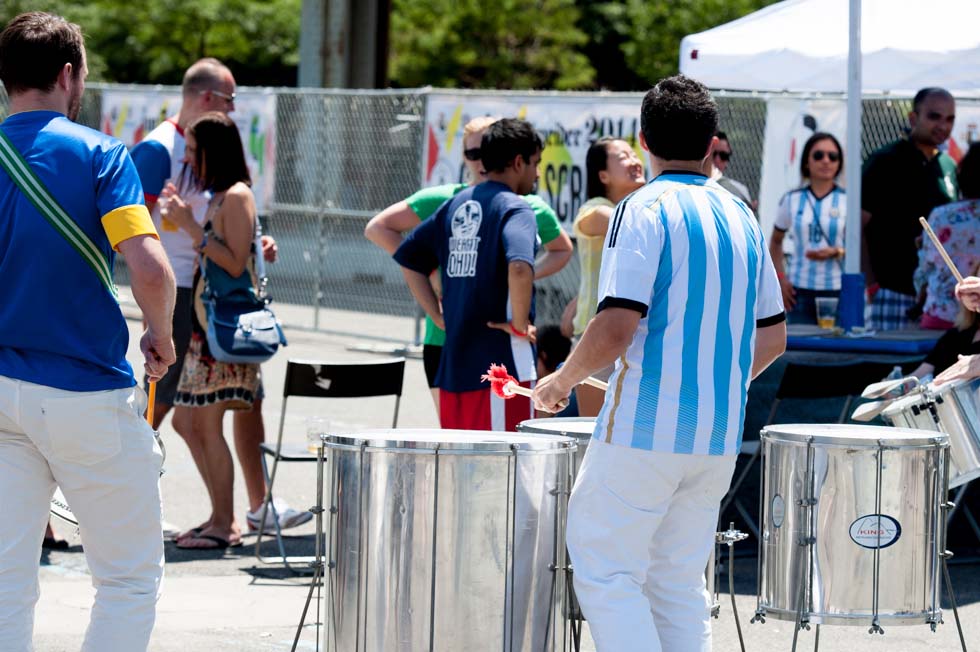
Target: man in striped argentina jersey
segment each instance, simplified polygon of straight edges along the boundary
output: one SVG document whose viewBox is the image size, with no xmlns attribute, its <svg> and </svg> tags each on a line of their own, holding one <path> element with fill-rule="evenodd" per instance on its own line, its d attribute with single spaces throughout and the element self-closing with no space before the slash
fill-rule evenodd
<svg viewBox="0 0 980 652">
<path fill-rule="evenodd" d="M 759 227 L 748 206 L 700 173 L 704 159 L 713 151 L 718 108 L 704 85 L 677 75 L 660 81 L 643 99 L 640 143 L 652 153 L 652 181 L 619 204 L 607 233 L 601 271 L 598 311 L 563 368 L 542 380 L 535 391 L 535 407 L 553 412 L 574 386 L 593 371 L 615 362 L 615 370 L 569 504 L 568 547 L 575 570 L 575 587 L 599 652 L 711 651 L 708 598 L 703 573 L 713 542 L 720 501 L 729 486 L 740 443 L 748 383 L 785 350 L 785 319 L 779 284 Z"/>
</svg>

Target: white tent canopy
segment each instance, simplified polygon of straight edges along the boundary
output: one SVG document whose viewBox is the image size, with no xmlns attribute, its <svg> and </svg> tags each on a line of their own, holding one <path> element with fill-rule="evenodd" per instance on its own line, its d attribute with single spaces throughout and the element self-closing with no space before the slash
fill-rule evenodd
<svg viewBox="0 0 980 652">
<path fill-rule="evenodd" d="M 781 91 L 847 92 L 848 0 L 786 0 L 732 22 L 683 38 L 680 49 L 680 71 L 714 89 Z M 960 96 L 980 92 L 980 3 L 976 0 L 863 0 L 861 16 L 862 86 L 865 91 L 912 92 L 927 86 L 942 86 Z"/>
</svg>

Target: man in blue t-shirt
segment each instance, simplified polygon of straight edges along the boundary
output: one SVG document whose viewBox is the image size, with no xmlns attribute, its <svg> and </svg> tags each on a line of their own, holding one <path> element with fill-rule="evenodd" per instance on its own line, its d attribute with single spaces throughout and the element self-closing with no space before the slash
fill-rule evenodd
<svg viewBox="0 0 980 652">
<path fill-rule="evenodd" d="M 0 184 L 0 278 L 11 279 L 0 307 L 0 497 L 0 651 L 30 651 L 34 608 L 38 595 L 38 561 L 52 494 L 58 484 L 77 516 L 96 596 L 82 650 L 145 650 L 153 627 L 164 565 L 158 478 L 162 457 L 151 427 L 142 418 L 148 401 L 127 361 L 128 327 L 116 301 L 111 272 L 116 251 L 127 257 L 133 295 L 143 312 L 147 328 L 140 341 L 146 376 L 157 381 L 175 360 L 171 323 L 175 294 L 174 276 L 143 201 L 143 189 L 125 146 L 120 141 L 75 123 L 87 74 L 81 28 L 49 13 L 33 12 L 15 17 L 0 34 L 0 77 L 9 96 L 9 116 L 0 126 L 4 150 Z"/>
<path fill-rule="evenodd" d="M 434 216 L 417 227 L 394 254 L 417 301 L 438 326 L 446 328 L 446 340 L 435 383 L 440 389 L 440 418 L 442 427 L 475 430 L 514 430 L 519 422 L 533 416 L 529 399 L 517 395 L 506 402 L 493 394 L 481 378 L 492 363 L 503 364 L 520 383 L 528 387 L 536 378 L 533 344 L 533 269 L 536 241 L 536 216 L 522 196 L 532 191 L 537 179 L 543 141 L 528 122 L 515 119 L 501 119 L 487 129 L 480 145 L 488 181 L 464 190 L 441 206 Z M 441 306 L 427 277 L 437 266 L 440 270 L 443 293 Z"/>
</svg>

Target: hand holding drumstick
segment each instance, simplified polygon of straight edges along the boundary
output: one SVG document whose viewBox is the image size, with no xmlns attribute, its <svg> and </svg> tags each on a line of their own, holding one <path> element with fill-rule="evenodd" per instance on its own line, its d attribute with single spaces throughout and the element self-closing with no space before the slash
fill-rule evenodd
<svg viewBox="0 0 980 652">
<path fill-rule="evenodd" d="M 949 269 L 957 280 L 956 295 L 966 308 L 974 312 L 980 311 L 980 278 L 974 277 L 963 277 L 945 250 L 940 241 L 925 218 L 920 217 L 919 221 L 923 229 L 935 246 Z"/>
</svg>

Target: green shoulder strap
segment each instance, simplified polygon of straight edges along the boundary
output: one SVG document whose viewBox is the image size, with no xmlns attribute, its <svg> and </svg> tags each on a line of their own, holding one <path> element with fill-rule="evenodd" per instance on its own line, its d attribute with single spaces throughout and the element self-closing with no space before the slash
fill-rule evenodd
<svg viewBox="0 0 980 652">
<path fill-rule="evenodd" d="M 47 221 L 81 256 L 84 261 L 90 266 L 113 297 L 119 299 L 113 280 L 108 261 L 94 243 L 57 202 L 7 136 L 0 129 L 0 163 L 11 179 Z"/>
</svg>

